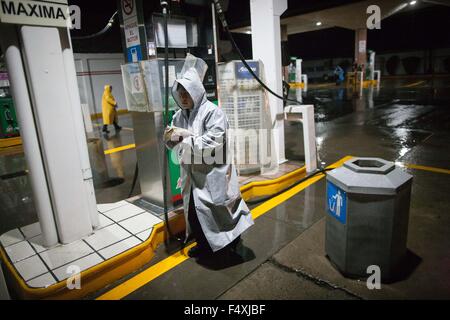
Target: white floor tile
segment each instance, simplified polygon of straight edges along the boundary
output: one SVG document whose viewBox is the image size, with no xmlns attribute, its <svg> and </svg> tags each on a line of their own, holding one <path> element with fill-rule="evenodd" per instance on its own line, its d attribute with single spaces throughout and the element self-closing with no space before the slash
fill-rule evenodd
<svg viewBox="0 0 450 320">
<path fill-rule="evenodd" d="M 97 204 L 97 208 L 99 212 L 103 213 L 112 209 L 120 207 L 124 205 L 129 204 L 127 201 L 122 200 L 122 201 L 117 202 L 113 203 Z"/>
<path fill-rule="evenodd" d="M 145 210 L 136 206 L 132 204 L 129 204 L 113 209 L 106 212 L 104 214 L 111 219 L 117 222 L 131 217 L 140 213 L 145 212 Z"/>
<path fill-rule="evenodd" d="M 96 230 L 94 234 L 91 235 L 84 239 L 85 241 L 97 251 L 106 247 L 114 243 L 122 240 L 131 236 L 131 234 L 116 224 L 114 224 L 99 230 Z"/>
<path fill-rule="evenodd" d="M 108 247 L 101 250 L 98 252 L 106 259 L 108 259 L 129 249 L 143 242 L 140 241 L 140 240 L 135 237 L 130 237 L 120 242 Z"/>
<path fill-rule="evenodd" d="M 17 243 L 24 240 L 24 238 L 22 234 L 20 233 L 19 229 L 14 229 L 12 230 L 7 232 L 0 236 L 0 241 L 4 247 Z"/>
<path fill-rule="evenodd" d="M 43 259 L 46 263 L 52 270 L 57 268 L 68 263 L 76 260 L 93 252 L 93 251 L 87 244 L 82 241 L 76 241 L 76 242 L 66 245 L 56 247 L 40 253 L 39 254 Z"/>
<path fill-rule="evenodd" d="M 35 250 L 39 253 L 49 249 L 43 245 L 43 236 L 41 235 L 39 235 L 35 237 L 28 240 L 28 241 Z"/>
<path fill-rule="evenodd" d="M 26 281 L 48 272 L 48 271 L 44 264 L 41 260 L 37 255 L 31 257 L 16 263 L 14 265 L 16 269 L 24 279 Z"/>
<path fill-rule="evenodd" d="M 24 234 L 26 239 L 32 238 L 40 234 L 41 234 L 41 230 L 39 222 L 37 222 L 20 228 L 23 233 Z"/>
<path fill-rule="evenodd" d="M 80 272 L 81 272 L 104 261 L 97 253 L 94 253 L 87 256 L 70 263 L 69 265 L 66 265 L 56 269 L 53 271 L 55 275 L 58 279 L 58 281 L 61 281 L 68 278 L 69 277 L 74 275 L 72 270 L 68 269 L 71 266 L 75 266 L 79 268 Z"/>
<path fill-rule="evenodd" d="M 141 232 L 147 229 L 151 228 L 156 224 L 160 223 L 162 220 L 156 217 L 150 213 L 146 212 L 139 215 L 130 218 L 120 222 L 118 223 L 121 225 L 127 230 L 134 234 L 140 233 Z"/>
<path fill-rule="evenodd" d="M 137 234 L 136 235 L 137 237 L 143 241 L 146 241 L 149 237 L 153 229 L 154 228 L 150 228 L 150 229 L 144 231 Z"/>
<path fill-rule="evenodd" d="M 17 243 L 7 247 L 5 249 L 9 257 L 13 263 L 23 260 L 31 256 L 36 254 L 36 253 L 31 246 L 27 241 L 24 241 Z"/>
<path fill-rule="evenodd" d="M 108 218 L 104 215 L 100 213 L 99 216 L 99 228 L 97 229 L 100 229 L 110 225 L 114 223 L 115 222 Z"/>
<path fill-rule="evenodd" d="M 29 287 L 40 288 L 45 288 L 50 286 L 51 285 L 56 283 L 55 279 L 53 277 L 50 273 L 46 273 L 42 275 L 26 282 Z"/>
</svg>

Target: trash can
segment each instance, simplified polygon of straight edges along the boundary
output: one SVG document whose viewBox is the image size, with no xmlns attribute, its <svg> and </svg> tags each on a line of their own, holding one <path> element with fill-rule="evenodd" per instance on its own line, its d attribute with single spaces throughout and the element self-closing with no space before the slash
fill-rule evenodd
<svg viewBox="0 0 450 320">
<path fill-rule="evenodd" d="M 345 276 L 352 277 L 368 277 L 367 268 L 373 264 L 380 268 L 382 280 L 387 280 L 392 278 L 399 264 L 406 255 L 406 245 L 407 237 L 412 176 L 401 170 L 392 162 L 377 158 L 355 158 L 348 161 L 341 167 L 329 172 L 327 176 L 326 232 L 325 251 L 333 265 Z"/>
</svg>

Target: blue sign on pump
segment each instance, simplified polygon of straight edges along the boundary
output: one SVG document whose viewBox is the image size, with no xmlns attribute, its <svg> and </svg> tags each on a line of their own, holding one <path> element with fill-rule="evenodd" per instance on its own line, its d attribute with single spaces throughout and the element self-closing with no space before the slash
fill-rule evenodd
<svg viewBox="0 0 450 320">
<path fill-rule="evenodd" d="M 236 78 L 239 79 L 253 79 L 253 76 L 242 62 L 238 62 L 237 64 L 236 62 Z M 248 61 L 247 63 L 255 74 L 259 77 L 259 63 L 256 61 Z"/>
<path fill-rule="evenodd" d="M 327 181 L 327 209 L 328 213 L 339 221 L 343 224 L 346 224 L 347 202 L 347 197 L 346 192 L 341 189 L 329 181 Z"/>
<path fill-rule="evenodd" d="M 137 46 L 134 46 L 127 48 L 127 58 L 128 62 L 137 62 L 142 60 L 142 56 L 141 49 L 140 45 L 135 45 Z"/>
</svg>

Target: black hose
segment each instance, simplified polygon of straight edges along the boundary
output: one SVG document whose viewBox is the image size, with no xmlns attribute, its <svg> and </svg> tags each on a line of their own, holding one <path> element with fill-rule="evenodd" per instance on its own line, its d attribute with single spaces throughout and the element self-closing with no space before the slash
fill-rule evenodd
<svg viewBox="0 0 450 320">
<path fill-rule="evenodd" d="M 164 31 L 164 43 L 165 47 L 164 56 L 165 81 L 164 103 L 163 126 L 165 129 L 168 125 L 169 109 L 169 101 L 168 103 L 169 95 L 169 59 L 168 36 L 167 17 L 167 13 L 168 1 L 161 0 L 161 5 L 163 9 Z M 169 223 L 168 210 L 167 188 L 168 188 L 167 182 L 168 176 L 168 159 L 166 150 L 164 148 L 163 163 L 163 190 L 164 188 L 163 197 L 164 215 L 166 228 L 170 239 L 174 239 L 180 242 L 184 242 L 184 240 L 176 237 L 172 231 Z"/>
<path fill-rule="evenodd" d="M 254 72 L 248 64 L 245 59 L 245 58 L 236 43 L 232 34 L 229 30 L 227 22 L 219 0 L 213 0 L 215 7 L 216 11 L 224 29 L 228 36 L 231 42 L 234 49 L 239 56 L 241 61 L 249 72 L 260 85 L 270 93 L 277 98 L 286 102 L 292 102 L 298 104 L 302 104 L 301 102 L 294 99 L 285 98 L 279 95 L 269 88 Z"/>
<path fill-rule="evenodd" d="M 131 197 L 135 187 L 137 181 L 138 173 L 138 163 L 136 163 L 134 175 L 132 184 L 131 189 L 129 193 L 128 198 L 130 198 Z"/>
<path fill-rule="evenodd" d="M 318 169 L 317 171 L 310 175 L 297 181 L 291 185 L 276 193 L 272 195 L 265 197 L 260 198 L 252 201 L 247 201 L 245 202 L 249 205 L 255 205 L 269 200 L 287 191 L 304 182 L 314 177 L 320 173 L 325 174 L 326 176 L 326 172 L 335 169 L 333 168 L 328 168 L 324 169 Z"/>
<path fill-rule="evenodd" d="M 116 10 L 109 20 L 107 24 L 103 29 L 96 33 L 84 36 L 72 36 L 71 38 L 75 40 L 82 40 L 91 39 L 102 35 L 108 31 L 112 26 L 115 21 L 115 16 L 119 13 Z"/>
</svg>

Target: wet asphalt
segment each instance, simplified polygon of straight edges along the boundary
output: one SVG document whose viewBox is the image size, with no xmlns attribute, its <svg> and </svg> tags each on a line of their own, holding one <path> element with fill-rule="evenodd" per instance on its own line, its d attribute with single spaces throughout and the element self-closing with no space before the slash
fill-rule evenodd
<svg viewBox="0 0 450 320">
<path fill-rule="evenodd" d="M 126 297 L 132 299 L 291 299 L 450 298 L 450 283 L 448 277 L 450 262 L 450 249 L 449 175 L 426 171 L 405 169 L 414 176 L 413 194 L 411 202 L 408 248 L 411 252 L 411 260 L 405 277 L 376 291 L 367 290 L 364 281 L 346 279 L 335 270 L 326 258 L 323 250 L 325 185 L 324 180 L 314 184 L 260 217 L 255 225 L 245 235 L 239 258 L 199 263 L 191 259 L 178 266 Z M 314 104 L 319 164 L 326 166 L 347 155 L 378 157 L 392 161 L 450 169 L 450 78 L 436 78 L 384 80 L 380 88 L 363 89 L 362 94 L 333 84 L 311 85 L 307 92 L 290 92 L 294 98 L 302 96 L 303 104 Z M 131 115 L 122 115 L 119 120 L 124 130 L 116 133 L 113 128 L 108 136 L 100 134 L 101 120 L 94 121 L 95 137 L 88 142 L 98 203 L 114 202 L 129 197 L 137 157 L 133 149 L 106 155 L 102 151 L 134 143 Z M 0 150 L 0 233 L 37 221 L 23 153 L 20 147 Z M 290 160 L 304 162 L 301 124 L 285 122 L 286 157 Z M 164 248 L 160 248 L 160 259 L 168 255 Z M 131 195 L 138 195 L 140 191 L 138 183 Z"/>
</svg>

